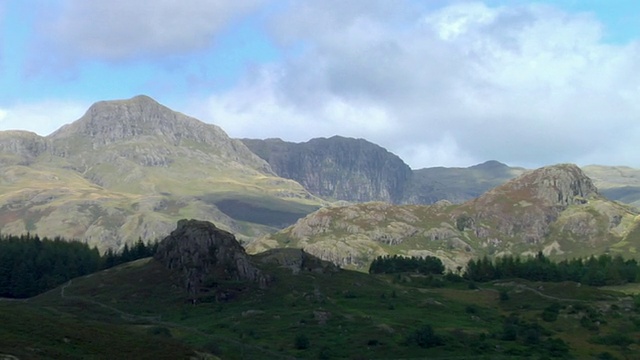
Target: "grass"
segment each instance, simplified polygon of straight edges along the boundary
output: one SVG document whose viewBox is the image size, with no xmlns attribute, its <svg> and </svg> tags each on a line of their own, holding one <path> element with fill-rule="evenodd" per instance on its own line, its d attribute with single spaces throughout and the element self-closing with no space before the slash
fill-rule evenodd
<svg viewBox="0 0 640 360">
<path fill-rule="evenodd" d="M 217 302 L 204 294 L 195 306 L 177 285 L 180 280 L 158 263 L 150 259 L 143 259 L 72 281 L 64 286 L 24 302 L 0 302 L 1 342 L 0 352 L 30 359 L 28 342 L 37 341 L 37 348 L 54 357 L 80 358 L 117 345 L 123 357 L 156 352 L 144 344 L 148 342 L 175 358 L 184 358 L 195 351 L 217 355 L 225 359 L 268 358 L 392 359 L 399 358 L 462 359 L 488 359 L 549 358 L 555 339 L 561 339 L 571 350 L 565 358 L 593 358 L 606 350 L 621 359 L 638 346 L 634 343 L 623 347 L 594 342 L 588 339 L 624 332 L 633 338 L 640 335 L 639 315 L 630 309 L 622 293 L 569 283 L 551 284 L 516 280 L 478 284 L 479 288 L 469 289 L 467 282 L 450 283 L 438 288 L 425 287 L 424 278 L 410 275 L 372 275 L 344 270 L 326 273 L 308 271 L 293 275 L 290 270 L 267 264 L 260 265 L 277 280 L 265 291 L 242 283 L 222 283 L 220 287 L 237 289 L 237 298 L 228 302 Z M 406 341 L 425 325 L 430 325 L 444 345 L 426 348 Z M 505 320 L 515 317 L 520 320 L 517 340 L 509 341 L 503 339 Z M 541 314 L 551 305 L 559 307 L 557 320 L 545 322 Z M 585 328 L 580 319 L 591 315 L 598 323 L 597 330 Z M 526 332 L 538 326 L 536 343 L 527 343 Z M 64 337 L 71 339 L 76 346 L 70 349 Z M 500 292 L 506 292 L 508 299 L 501 300 Z"/>
</svg>

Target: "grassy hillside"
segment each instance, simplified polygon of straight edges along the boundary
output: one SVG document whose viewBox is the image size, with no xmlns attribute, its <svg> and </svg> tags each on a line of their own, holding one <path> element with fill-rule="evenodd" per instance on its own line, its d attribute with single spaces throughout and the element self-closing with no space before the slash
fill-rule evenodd
<svg viewBox="0 0 640 360">
<path fill-rule="evenodd" d="M 165 236 L 179 218 L 197 218 L 213 221 L 246 241 L 289 225 L 320 206 L 322 201 L 312 196 L 299 184 L 294 181 L 277 177 L 266 163 L 248 150 L 240 141 L 231 139 L 219 128 L 171 110 L 144 96 L 127 100 L 102 102 L 93 105 L 82 118 L 46 137 L 24 132 L 0 132 L 0 232 L 13 234 L 34 233 L 50 237 L 58 236 L 83 240 L 104 250 L 108 248 L 119 248 L 138 239 L 153 240 Z"/>
<path fill-rule="evenodd" d="M 236 298 L 227 302 L 209 302 L 205 294 L 195 305 L 186 301 L 187 295 L 173 284 L 173 275 L 153 260 L 145 259 L 71 281 L 63 287 L 24 302 L 0 302 L 2 320 L 0 354 L 14 355 L 21 359 L 49 357 L 82 358 L 106 358 L 115 354 L 122 357 L 153 358 L 186 358 L 199 352 L 227 359 L 259 358 L 366 359 L 426 358 L 435 359 L 537 359 L 560 358 L 594 359 L 609 355 L 621 359 L 632 357 L 638 346 L 636 342 L 640 332 L 640 318 L 630 298 L 620 293 L 600 290 L 573 283 L 545 284 L 514 280 L 472 286 L 466 283 L 450 283 L 444 288 L 441 280 L 409 274 L 375 276 L 343 270 L 328 273 L 302 272 L 295 275 L 289 270 L 264 261 L 263 256 L 256 256 L 256 261 L 277 280 L 270 288 L 262 290 L 240 283 L 224 283 L 219 286 L 235 289 Z"/>
</svg>

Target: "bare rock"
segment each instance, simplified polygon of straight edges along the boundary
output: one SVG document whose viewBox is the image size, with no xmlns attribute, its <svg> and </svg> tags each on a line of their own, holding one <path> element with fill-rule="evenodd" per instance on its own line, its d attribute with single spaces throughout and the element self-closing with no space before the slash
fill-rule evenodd
<svg viewBox="0 0 640 360">
<path fill-rule="evenodd" d="M 245 281 L 257 284 L 263 288 L 269 284 L 269 278 L 251 262 L 250 258 L 233 234 L 219 229 L 213 224 L 209 222 L 196 220 L 180 220 L 176 229 L 167 237 L 160 242 L 155 258 L 167 267 L 180 273 L 183 278 L 183 285 L 191 295 L 196 295 L 213 287 L 220 281 Z"/>
</svg>

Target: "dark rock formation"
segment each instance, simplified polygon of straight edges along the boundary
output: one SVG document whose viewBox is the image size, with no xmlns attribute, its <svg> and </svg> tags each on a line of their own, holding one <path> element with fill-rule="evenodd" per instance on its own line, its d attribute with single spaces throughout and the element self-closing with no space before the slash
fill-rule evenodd
<svg viewBox="0 0 640 360">
<path fill-rule="evenodd" d="M 317 138 L 304 143 L 291 143 L 276 139 L 259 140 L 243 139 L 243 143 L 253 152 L 269 163 L 278 176 L 295 180 L 304 186 L 309 192 L 324 198 L 357 202 L 380 201 L 399 203 L 403 196 L 406 185 L 412 175 L 411 169 L 400 158 L 381 147 L 362 139 L 355 139 L 336 136 L 329 138 Z"/>
<path fill-rule="evenodd" d="M 218 283 L 226 281 L 244 281 L 256 284 L 260 287 L 265 288 L 269 282 L 268 276 L 264 275 L 251 261 L 249 256 L 231 233 L 216 228 L 214 224 L 204 221 L 184 219 L 179 221 L 176 229 L 167 237 L 160 242 L 155 258 L 168 268 L 177 272 L 182 276 L 183 285 L 192 296 L 196 297 L 199 293 L 214 289 Z"/>
</svg>

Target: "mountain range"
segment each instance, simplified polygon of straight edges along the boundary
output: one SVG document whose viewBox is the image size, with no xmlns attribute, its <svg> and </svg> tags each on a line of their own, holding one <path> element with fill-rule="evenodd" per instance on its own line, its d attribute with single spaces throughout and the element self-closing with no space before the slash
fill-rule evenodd
<svg viewBox="0 0 640 360">
<path fill-rule="evenodd" d="M 485 256 L 512 255 L 534 255 L 539 251 L 552 258 L 574 258 L 606 253 L 637 257 L 640 244 L 640 217 L 637 209 L 608 199 L 601 195 L 589 177 L 576 165 L 562 164 L 525 172 L 518 177 L 485 193 L 479 197 L 461 204 L 441 201 L 433 205 L 395 205 L 379 202 L 322 208 L 279 232 L 265 236 L 248 245 L 248 250 L 255 253 L 274 248 L 289 247 L 300 248 L 324 260 L 330 261 L 346 268 L 365 270 L 375 257 L 390 255 L 415 256 L 437 256 L 451 270 L 463 268 L 470 259 Z"/>
<path fill-rule="evenodd" d="M 492 161 L 466 168 L 432 168 L 412 170 L 401 158 L 366 140 L 338 137 L 313 139 L 305 143 L 291 143 L 276 139 L 232 139 L 220 128 L 169 109 L 144 95 L 129 99 L 97 102 L 79 119 L 44 137 L 24 131 L 0 131 L 0 232 L 15 234 L 30 232 L 43 236 L 81 239 L 101 249 L 119 248 L 138 239 L 151 240 L 165 236 L 179 219 L 192 218 L 210 221 L 233 233 L 253 251 L 279 246 L 298 246 L 340 265 L 362 268 L 373 256 L 398 253 L 407 255 L 440 254 L 452 267 L 475 255 L 506 253 L 526 253 L 542 247 L 551 254 L 571 254 L 568 237 L 583 235 L 595 244 L 586 250 L 604 251 L 618 243 L 614 249 L 634 251 L 632 236 L 634 209 L 607 199 L 638 205 L 640 194 L 640 170 L 621 167 L 590 166 L 582 169 L 565 165 L 532 171 Z M 553 191 L 539 199 L 541 193 L 557 187 L 546 178 L 559 178 L 569 189 L 586 184 L 581 195 L 559 203 L 551 198 L 561 195 Z M 509 189 L 539 189 L 526 193 Z M 590 199 L 585 203 L 578 203 L 578 198 Z"/>
</svg>

